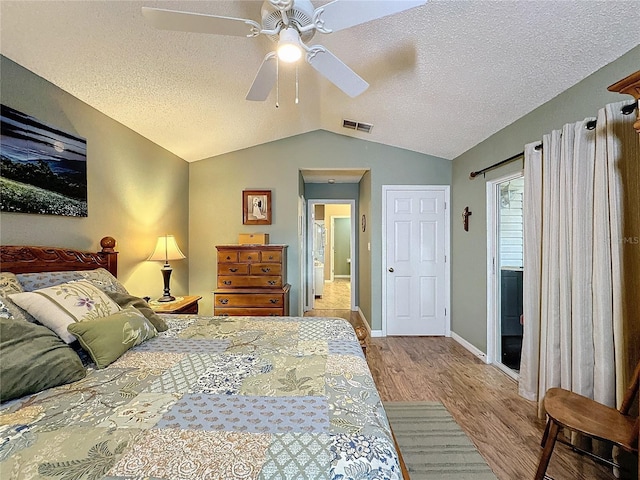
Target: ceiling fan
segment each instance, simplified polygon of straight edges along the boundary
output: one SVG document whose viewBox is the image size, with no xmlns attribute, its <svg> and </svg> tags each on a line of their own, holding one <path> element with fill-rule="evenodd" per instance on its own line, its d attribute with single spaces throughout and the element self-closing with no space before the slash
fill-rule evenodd
<svg viewBox="0 0 640 480">
<path fill-rule="evenodd" d="M 141 7 L 143 15 L 152 26 L 159 29 L 224 35 L 254 37 L 265 35 L 278 44 L 277 48 L 265 56 L 246 98 L 253 101 L 265 101 L 277 81 L 277 60 L 290 63 L 299 60 L 304 52 L 306 62 L 350 97 L 357 97 L 369 87 L 368 83 L 322 45 L 306 45 L 317 32 L 328 34 L 425 4 L 427 0 L 336 0 L 314 9 L 310 0 L 264 0 L 261 12 L 261 25 L 253 20 L 145 7 Z"/>
</svg>

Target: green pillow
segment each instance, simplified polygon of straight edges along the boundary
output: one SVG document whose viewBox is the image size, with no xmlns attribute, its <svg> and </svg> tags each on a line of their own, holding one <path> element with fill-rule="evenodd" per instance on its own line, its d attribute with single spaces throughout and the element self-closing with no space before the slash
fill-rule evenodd
<svg viewBox="0 0 640 480">
<path fill-rule="evenodd" d="M 166 323 L 159 315 L 155 313 L 146 301 L 141 298 L 128 294 L 117 292 L 105 291 L 106 294 L 122 308 L 132 306 L 139 310 L 154 326 L 159 333 L 168 330 L 168 327 Z"/>
<path fill-rule="evenodd" d="M 0 403 L 47 389 L 79 380 L 85 377 L 86 372 L 77 354 L 68 346 L 49 328 L 19 319 L 0 317 L 0 349 L 2 358 L 0 364 Z"/>
<path fill-rule="evenodd" d="M 67 326 L 69 332 L 78 338 L 81 345 L 90 355 L 98 368 L 104 368 L 116 360 L 132 347 L 156 336 L 157 332 L 153 325 L 149 322 L 139 310 L 130 306 L 114 314 L 89 321 L 73 323 Z"/>
</svg>

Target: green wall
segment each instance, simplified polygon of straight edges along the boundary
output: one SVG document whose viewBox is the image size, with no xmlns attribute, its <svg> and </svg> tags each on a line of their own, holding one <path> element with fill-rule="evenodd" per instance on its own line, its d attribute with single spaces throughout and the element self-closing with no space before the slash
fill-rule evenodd
<svg viewBox="0 0 640 480">
<path fill-rule="evenodd" d="M 544 133 L 595 113 L 603 104 L 628 98 L 606 91 L 606 87 L 639 68 L 640 46 L 452 161 L 323 131 L 316 131 L 189 164 L 5 57 L 0 56 L 0 99 L 2 103 L 64 130 L 87 139 L 89 216 L 85 218 L 0 213 L 0 244 L 58 245 L 95 250 L 101 237 L 108 235 L 117 238 L 120 255 L 120 278 L 133 294 L 159 296 L 162 291 L 160 265 L 144 261 L 154 247 L 156 235 L 173 233 L 188 258 L 173 263 L 172 294 L 202 294 L 201 313 L 212 313 L 211 293 L 216 283 L 215 244 L 236 243 L 239 232 L 265 232 L 271 234 L 271 242 L 289 244 L 288 280 L 292 285 L 292 315 L 298 314 L 301 251 L 298 226 L 298 201 L 306 188 L 298 171 L 303 168 L 368 168 L 358 188 L 358 218 L 367 215 L 367 230 L 358 234 L 358 304 L 374 330 L 381 329 L 381 302 L 382 248 L 381 227 L 382 185 L 452 184 L 452 330 L 478 348 L 486 351 L 486 232 L 485 181 L 521 169 L 521 162 L 513 163 L 470 181 L 468 174 L 521 151 L 525 143 L 539 140 Z M 241 195 L 242 189 L 272 189 L 274 206 L 272 225 L 261 227 L 242 226 Z M 469 233 L 462 230 L 458 215 L 467 204 L 473 212 Z"/>
<path fill-rule="evenodd" d="M 381 200 L 383 184 L 451 184 L 451 161 L 385 145 L 369 142 L 324 131 L 315 131 L 196 162 L 190 164 L 189 277 L 191 293 L 203 296 L 202 313 L 212 313 L 212 293 L 216 284 L 216 244 L 237 243 L 237 234 L 243 232 L 262 232 L 270 234 L 270 243 L 288 244 L 288 281 L 292 285 L 290 302 L 292 315 L 299 315 L 300 269 L 304 256 L 299 247 L 298 228 L 298 198 L 301 193 L 299 170 L 307 168 L 356 168 L 371 169 L 364 180 L 371 185 L 360 184 L 359 215 L 367 211 L 369 236 L 361 236 L 359 241 L 371 242 L 370 261 L 370 272 L 360 263 L 360 278 L 359 303 L 373 329 L 381 329 Z M 273 213 L 273 224 L 266 226 L 242 226 L 242 211 L 241 192 L 246 189 L 272 189 Z M 361 285 L 370 279 L 370 287 Z"/>
<path fill-rule="evenodd" d="M 543 135 L 566 124 L 597 115 L 597 110 L 606 104 L 633 98 L 606 91 L 608 86 L 640 69 L 640 47 L 636 47 L 619 59 L 603 68 L 458 157 L 453 160 L 452 201 L 452 330 L 482 351 L 486 352 L 487 311 L 486 272 L 487 259 L 486 204 L 486 180 L 492 180 L 522 169 L 522 161 L 516 161 L 486 173 L 486 178 L 481 176 L 470 181 L 469 174 L 523 151 L 525 144 L 541 140 Z M 460 214 L 467 205 L 472 212 L 468 233 L 463 230 Z"/>
<path fill-rule="evenodd" d="M 307 200 L 312 199 L 335 200 L 340 200 L 347 199 L 356 201 L 356 210 L 359 193 L 359 184 L 349 183 L 336 183 L 332 184 L 316 183 L 308 183 L 304 185 L 304 195 Z"/>
<path fill-rule="evenodd" d="M 173 233 L 181 248 L 189 255 L 187 242 L 188 222 L 188 163 L 167 151 L 7 58 L 0 55 L 0 102 L 64 131 L 87 139 L 88 218 L 10 213 L 0 213 L 0 244 L 60 246 L 98 251 L 101 237 L 110 236 L 116 238 L 119 254 L 119 278 L 133 295 L 162 296 L 163 284 L 159 262 L 145 262 L 153 250 L 158 235 Z M 187 261 L 173 263 L 172 294 L 188 294 Z"/>
<path fill-rule="evenodd" d="M 373 282 L 371 272 L 372 258 L 369 246 L 371 242 L 372 230 L 370 223 L 371 217 L 371 200 L 372 196 L 371 185 L 371 172 L 367 170 L 360 182 L 359 196 L 358 201 L 358 221 L 361 221 L 363 215 L 365 216 L 367 225 L 364 232 L 359 228 L 356 242 L 358 251 L 358 294 L 357 299 L 359 308 L 371 324 L 372 314 L 372 292 Z M 381 290 L 381 278 L 380 283 L 376 283 Z M 381 301 L 379 307 L 379 313 L 381 310 Z M 381 320 L 378 327 L 376 328 L 381 328 Z M 380 225 L 378 231 L 381 232 L 381 227 Z"/>
</svg>

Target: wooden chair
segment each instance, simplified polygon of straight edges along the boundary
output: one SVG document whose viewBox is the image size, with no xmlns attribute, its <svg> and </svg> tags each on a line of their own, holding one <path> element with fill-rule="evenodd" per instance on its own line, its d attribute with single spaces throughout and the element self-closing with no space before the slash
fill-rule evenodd
<svg viewBox="0 0 640 480">
<path fill-rule="evenodd" d="M 629 415 L 629 410 L 639 390 L 640 362 L 636 368 L 630 385 L 626 392 L 621 407 L 617 410 L 603 405 L 581 395 L 559 388 L 551 388 L 546 392 L 543 402 L 548 419 L 541 443 L 543 450 L 534 480 L 543 480 L 556 442 L 568 443 L 558 437 L 558 433 L 562 427 L 592 438 L 608 442 L 621 448 L 628 452 L 638 454 L 639 417 Z M 570 445 L 572 449 L 612 466 L 620 467 L 613 462 Z"/>
</svg>

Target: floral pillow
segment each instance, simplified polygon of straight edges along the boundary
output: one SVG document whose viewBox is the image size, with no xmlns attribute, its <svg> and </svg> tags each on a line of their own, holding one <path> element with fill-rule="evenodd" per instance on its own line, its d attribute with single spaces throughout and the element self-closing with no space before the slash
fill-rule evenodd
<svg viewBox="0 0 640 480">
<path fill-rule="evenodd" d="M 77 271 L 56 271 L 54 272 L 20 273 L 16 275 L 16 277 L 22 287 L 22 291 L 31 292 L 36 290 L 66 283 L 73 281 L 80 280 L 83 278 Z"/>
<path fill-rule="evenodd" d="M 0 314 L 0 318 L 7 318 L 30 322 L 31 323 L 35 323 L 36 321 L 27 311 L 21 308 L 12 301 L 6 294 L 0 293 L 0 309 L 3 311 Z"/>
<path fill-rule="evenodd" d="M 116 360 L 131 348 L 157 335 L 157 331 L 139 310 L 130 306 L 112 315 L 88 322 L 72 323 L 67 328 L 73 335 L 77 337 L 81 345 L 91 356 L 98 368 L 104 368 Z"/>
<path fill-rule="evenodd" d="M 23 292 L 23 289 L 15 274 L 8 272 L 0 272 L 0 300 L 2 312 L 0 315 L 1 318 L 11 318 L 30 322 L 34 322 L 36 320 L 24 310 L 17 306 L 7 295 L 11 294 Z"/>
<path fill-rule="evenodd" d="M 32 315 L 35 319 L 52 330 L 68 344 L 77 339 L 67 330 L 69 324 L 93 320 L 113 314 L 121 310 L 119 306 L 97 287 L 87 280 L 80 280 L 33 291 L 11 294 L 9 298 Z"/>
<path fill-rule="evenodd" d="M 94 270 L 79 271 L 78 273 L 84 278 L 90 281 L 104 291 L 128 294 L 128 292 L 124 286 L 118 281 L 116 277 L 107 270 L 103 268 L 99 268 Z"/>
<path fill-rule="evenodd" d="M 88 280 L 102 290 L 111 292 L 128 293 L 125 287 L 107 270 L 103 268 L 92 270 L 61 271 L 30 273 L 17 274 L 14 277 L 20 291 L 32 291 L 84 279 Z"/>
<path fill-rule="evenodd" d="M 22 286 L 18 280 L 15 274 L 10 272 L 0 272 L 0 294 L 9 295 L 7 294 L 18 293 L 24 291 Z"/>
</svg>

